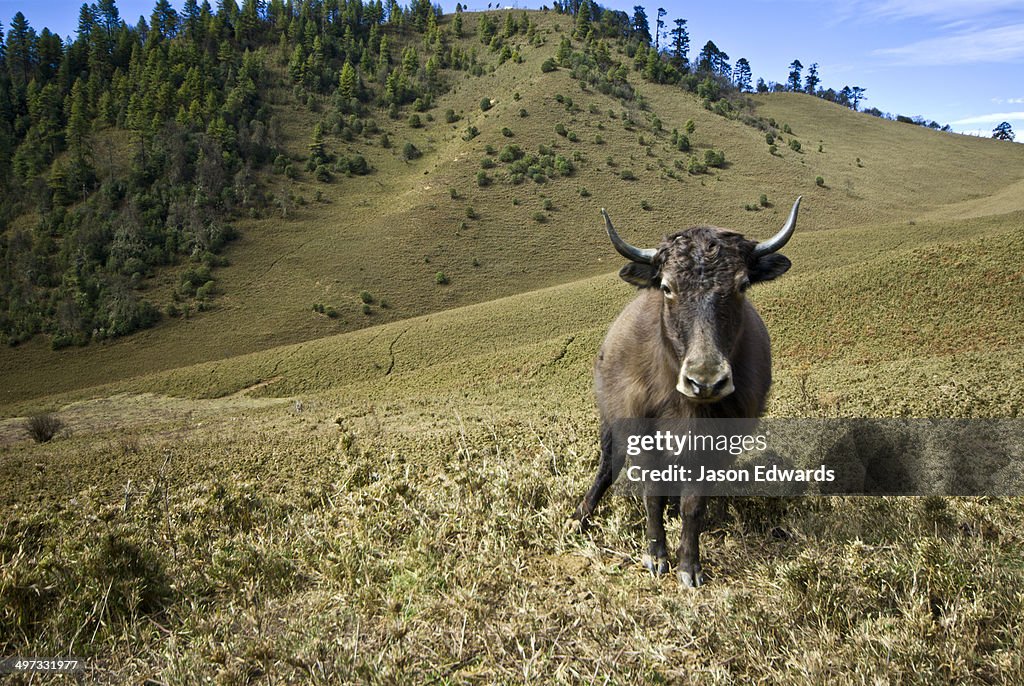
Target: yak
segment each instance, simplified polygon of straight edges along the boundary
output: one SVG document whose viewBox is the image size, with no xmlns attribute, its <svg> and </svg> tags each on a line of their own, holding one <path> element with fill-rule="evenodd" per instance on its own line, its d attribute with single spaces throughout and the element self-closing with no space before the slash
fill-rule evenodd
<svg viewBox="0 0 1024 686">
<path fill-rule="evenodd" d="M 595 367 L 595 388 L 600 417 L 600 463 L 593 484 L 574 513 L 580 528 L 587 529 L 597 504 L 623 468 L 624 456 L 613 451 L 615 422 L 622 419 L 755 418 L 762 415 L 771 382 L 770 342 L 766 326 L 745 294 L 750 285 L 775 279 L 790 269 L 791 261 L 778 252 L 793 234 L 801 200 L 798 196 L 783 228 L 773 237 L 757 244 L 739 233 L 711 226 L 696 226 L 669 235 L 655 248 L 643 249 L 632 246 L 619 237 L 606 210 L 602 210 L 606 231 L 615 249 L 629 261 L 619 272 L 621 278 L 641 290 L 612 324 L 598 352 Z M 683 531 L 677 551 L 677 575 L 682 586 L 693 587 L 705 583 L 698 548 L 707 497 L 682 493 L 678 499 Z M 664 513 L 669 497 L 645 493 L 648 548 L 642 562 L 655 576 L 667 573 L 670 567 L 665 538 Z"/>
</svg>

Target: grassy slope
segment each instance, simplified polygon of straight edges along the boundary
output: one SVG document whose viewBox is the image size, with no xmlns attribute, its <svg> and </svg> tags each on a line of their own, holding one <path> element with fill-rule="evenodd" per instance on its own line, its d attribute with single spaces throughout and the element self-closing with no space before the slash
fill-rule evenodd
<svg viewBox="0 0 1024 686">
<path fill-rule="evenodd" d="M 60 410 L 73 431 L 42 447 L 18 437 L 16 419 L 0 423 L 4 472 L 0 500 L 10 515 L 0 534 L 0 593 L 8 654 L 71 652 L 93 656 L 96 681 L 378 681 L 605 681 L 860 683 L 866 680 L 1016 683 L 1024 677 L 1020 499 L 847 499 L 729 502 L 703 539 L 711 585 L 682 594 L 671 579 L 652 580 L 640 569 L 643 512 L 626 498 L 610 498 L 592 536 L 566 535 L 561 525 L 592 477 L 598 431 L 590 390 L 592 357 L 609 322 L 632 294 L 610 271 L 619 265 L 596 223 L 577 220 L 605 203 L 636 243 L 665 231 L 667 218 L 705 219 L 758 236 L 771 233 L 797 192 L 807 197 L 797 234 L 787 250 L 792 272 L 752 294 L 772 330 L 777 371 L 770 410 L 773 415 L 1019 416 L 1024 405 L 1020 260 L 1008 249 L 1024 240 L 1020 150 L 870 119 L 799 96 L 766 96 L 761 111 L 792 126 L 805 151 L 770 158 L 761 134 L 699 110 L 684 96 L 648 87 L 643 91 L 669 130 L 693 116 L 697 142 L 724 149 L 734 165 L 713 177 L 662 180 L 658 162 L 673 159 L 656 144 L 652 159 L 607 120 L 597 166 L 541 188 L 466 188 L 464 201 L 481 211 L 481 241 L 527 212 L 524 225 L 578 241 L 578 262 L 529 249 L 554 286 L 235 357 L 231 336 L 252 335 L 240 313 L 224 337 L 223 359 L 111 383 L 8 406 L 8 413 L 95 396 Z M 487 128 L 464 169 L 454 158 L 467 147 L 453 133 L 433 133 L 435 151 L 411 168 L 400 201 L 375 207 L 391 217 L 445 216 L 448 187 L 475 175 Z M 224 311 L 180 325 L 180 342 L 208 355 L 203 336 Z M 560 209 L 542 226 L 527 219 L 536 209 L 526 191 L 549 194 Z M 141 344 L 115 347 L 127 378 L 148 356 Z M 562 113 L 535 105 L 520 81 L 524 105 L 551 130 Z M 512 271 L 522 258 L 501 242 L 486 253 Z M 268 271 L 301 270 L 314 259 L 300 250 Z M 493 295 L 525 286 L 492 268 Z M 744 212 L 762 191 L 778 204 L 771 212 Z M 973 172 L 958 179 L 934 172 L 955 161 Z M 283 307 L 267 313 L 266 331 L 289 323 Z M 640 180 L 631 184 L 612 176 L 627 160 Z M 577 184 L 587 184 L 594 197 L 574 199 Z M 641 198 L 653 203 L 651 214 L 636 210 Z M 602 162 L 609 153 L 621 160 L 613 170 Z M 342 212 L 338 202 L 311 212 Z M 293 246 L 282 223 L 281 249 Z M 490 116 L 508 123 L 500 103 Z"/>
<path fill-rule="evenodd" d="M 328 149 L 344 154 L 363 153 L 378 172 L 364 178 L 339 178 L 331 184 L 270 178 L 271 187 L 309 200 L 286 221 L 275 217 L 241 223 L 242 239 L 228 250 L 233 265 L 217 273 L 223 292 L 215 311 L 164 324 L 124 341 L 53 353 L 42 338 L 15 350 L 0 350 L 0 365 L 5 381 L 0 404 L 301 341 L 606 273 L 616 265 L 601 230 L 598 209 L 606 205 L 628 236 L 640 244 L 687 223 L 709 221 L 759 237 L 774 232 L 796 194 L 807 196 L 800 231 L 807 233 L 834 228 L 897 226 L 967 202 L 972 217 L 988 214 L 984 198 L 998 197 L 1000 213 L 1020 207 L 1014 184 L 1024 183 L 1024 155 L 1019 147 L 943 134 L 860 115 L 813 98 L 784 94 L 761 97 L 760 113 L 789 124 L 804 148 L 799 155 L 781 143 L 779 156 L 769 156 L 762 132 L 705 111 L 696 99 L 673 88 L 640 84 L 651 111 L 633 110 L 634 127 L 626 128 L 623 103 L 580 88 L 563 70 L 544 75 L 538 66 L 557 46 L 559 17 L 536 14 L 546 46 L 523 46 L 524 64 L 506 63 L 480 78 L 455 73 L 456 87 L 436 104 L 434 121 L 416 130 L 378 115 L 394 146 L 387 150 L 368 140 L 349 143 L 328 138 Z M 498 149 L 508 141 L 535 152 L 540 145 L 553 145 L 560 155 L 582 154 L 575 176 L 546 183 L 476 187 L 475 176 L 488 144 Z M 709 176 L 666 178 L 675 161 L 686 157 L 671 148 L 668 132 L 693 118 L 698 128 L 691 139 L 699 155 L 706 146 L 725 150 L 730 166 Z M 301 159 L 317 114 L 281 104 L 291 156 Z M 389 304 L 364 316 L 358 294 L 363 289 Z M 406 164 L 398 154 L 405 139 L 427 152 L 422 159 Z M 341 316 L 334 320 L 310 311 L 314 302 L 336 307 Z M 744 212 L 764 192 L 774 204 L 768 211 Z M 554 205 L 543 224 L 532 219 L 547 197 Z M 558 122 L 577 134 L 577 144 L 554 134 Z M 464 117 L 454 125 L 444 124 L 442 114 L 449 106 Z M 468 14 L 466 46 L 477 46 L 473 16 Z M 572 98 L 577 109 L 571 112 L 554 100 L 558 92 Z M 497 100 L 491 111 L 481 113 L 478 102 L 485 96 Z M 447 287 L 434 284 L 435 272 L 443 270 L 452 282 Z M 482 134 L 468 143 L 462 136 L 470 123 Z M 650 130 L 650 116 L 656 114 L 664 124 L 661 134 Z M 634 172 L 636 182 L 618 178 L 625 168 Z M 283 88 L 274 98 L 284 104 L 290 98 Z M 476 208 L 479 219 L 467 219 L 466 207 Z M 826 188 L 813 185 L 818 174 L 825 178 Z M 515 134 L 510 140 L 500 133 L 506 125 Z M 956 220 L 959 210 L 935 218 Z M 966 167 L 971 174 L 942 173 Z M 319 190 L 326 202 L 311 202 Z M 169 285 L 153 284 L 159 294 Z"/>
</svg>

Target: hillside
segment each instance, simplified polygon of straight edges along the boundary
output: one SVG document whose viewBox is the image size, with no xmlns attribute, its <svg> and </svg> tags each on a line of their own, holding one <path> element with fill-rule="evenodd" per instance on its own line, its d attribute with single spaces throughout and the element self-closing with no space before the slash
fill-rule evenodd
<svg viewBox="0 0 1024 686">
<path fill-rule="evenodd" d="M 685 224 L 707 221 L 760 237 L 773 231 L 792 198 L 801 193 L 808 198 L 800 231 L 905 224 L 963 203 L 974 203 L 973 216 L 985 216 L 984 198 L 1002 197 L 999 213 L 1018 208 L 1014 189 L 1024 178 L 1021 150 L 1016 146 L 946 134 L 869 117 L 799 93 L 757 96 L 757 115 L 791 127 L 792 137 L 779 132 L 778 154 L 770 155 L 763 131 L 705 110 L 698 97 L 677 87 L 632 80 L 641 98 L 627 102 L 581 86 L 565 68 L 545 73 L 540 67 L 571 28 L 570 18 L 550 13 L 531 13 L 535 37 L 513 39 L 524 61 L 492 62 L 481 76 L 455 71 L 453 84 L 412 129 L 403 118 L 373 117 L 392 147 L 382 149 L 379 135 L 349 141 L 331 132 L 324 135 L 325 149 L 340 156 L 363 155 L 373 173 L 321 183 L 305 172 L 293 180 L 271 175 L 267 195 L 307 200 L 261 219 L 235 221 L 240 237 L 223 252 L 230 265 L 215 270 L 218 295 L 208 309 L 110 343 L 50 352 L 45 336 L 0 354 L 8 402 L 213 359 L 219 359 L 563 283 L 609 271 L 613 266 L 597 212 L 604 205 L 639 243 Z M 282 127 L 287 157 L 299 161 L 307 157 L 311 129 L 324 115 L 296 108 L 282 71 L 275 71 L 280 82 L 267 96 Z M 573 162 L 571 176 L 548 175 L 545 183 L 514 183 L 497 153 L 509 143 L 528 153 L 547 148 Z M 671 132 L 693 119 L 692 149 L 725 151 L 727 166 L 693 176 L 675 167 L 688 157 L 671 145 Z M 479 17 L 467 12 L 461 44 L 467 52 L 480 44 L 475 32 Z M 403 142 L 411 142 L 425 154 L 412 162 L 402 159 Z M 170 274 L 149 287 L 159 297 L 175 287 Z M 769 209 L 750 213 L 762 193 L 770 199 Z M 40 381 L 41 371 L 56 365 L 65 373 Z M 791 137 L 803 142 L 799 154 L 783 143 Z M 481 171 L 494 180 L 484 188 L 477 183 Z M 334 318 L 313 310 L 314 304 L 334 310 Z M 450 110 L 461 119 L 449 125 L 442 113 Z M 942 172 L 967 167 L 975 171 L 968 175 Z M 495 101 L 487 112 L 479 108 L 484 98 Z M 367 308 L 359 297 L 364 291 L 372 301 Z M 480 132 L 467 142 L 469 126 Z M 439 271 L 449 283 L 435 283 Z"/>
<path fill-rule="evenodd" d="M 566 534 L 562 525 L 591 478 L 599 443 L 589 368 L 607 323 L 631 294 L 612 274 L 555 287 L 74 393 L 91 399 L 50 398 L 70 431 L 41 446 L 25 439 L 18 418 L 0 422 L 5 478 L 0 498 L 12 518 L 2 531 L 6 633 L 45 653 L 85 626 L 94 637 L 77 645 L 101 681 L 219 681 L 440 679 L 483 682 L 596 674 L 623 681 L 647 678 L 859 683 L 865 674 L 912 679 L 922 665 L 942 664 L 949 679 L 1014 683 L 1020 679 L 1021 502 L 1019 498 L 875 498 L 733 499 L 718 509 L 702 542 L 711 584 L 683 594 L 671 577 L 655 581 L 640 567 L 643 511 L 629 498 L 610 497 L 592 535 Z M 793 274 L 754 293 L 775 340 L 776 376 L 769 413 L 778 416 L 1019 416 L 1024 405 L 1019 266 L 1002 247 L 1024 238 L 1020 211 L 981 219 L 808 232 L 792 244 Z"/>
<path fill-rule="evenodd" d="M 324 127 L 323 148 L 338 157 L 363 156 L 373 171 L 319 181 L 304 168 L 314 127 L 335 111 L 327 97 L 301 107 L 282 55 L 266 52 L 271 88 L 262 95 L 282 125 L 281 144 L 298 173 L 258 172 L 268 197 L 293 200 L 232 221 L 240 237 L 224 246 L 209 307 L 126 336 L 53 351 L 43 336 L 0 351 L 0 654 L 78 655 L 93 683 L 798 683 L 1024 682 L 1024 531 L 1022 498 L 720 498 L 700 543 L 709 584 L 691 592 L 643 570 L 644 509 L 635 499 L 609 494 L 586 535 L 565 526 L 597 465 L 599 438 L 591 368 L 603 335 L 634 290 L 615 276 L 622 262 L 606 238 L 598 210 L 606 206 L 626 240 L 642 245 L 692 223 L 714 223 L 760 239 L 776 231 L 797 194 L 804 197 L 797 230 L 784 252 L 794 265 L 786 275 L 749 292 L 772 334 L 774 380 L 767 413 L 774 417 L 1022 417 L 1024 401 L 1024 268 L 1014 248 L 1024 242 L 1024 146 L 962 137 L 871 117 L 803 94 L 756 95 L 742 113 L 766 130 L 709 111 L 695 93 L 628 74 L 631 101 L 583 87 L 566 66 L 544 71 L 576 20 L 549 12 L 530 12 L 534 33 L 510 39 L 522 63 L 485 48 L 476 34 L 481 14 L 464 13 L 462 45 L 484 68 L 451 71 L 452 83 L 412 127 L 407 105 L 396 119 L 375 111 L 376 134 L 352 135 Z M 24 430 L 27 416 L 51 410 L 64 426 L 50 442 L 35 443 Z M 182 264 L 154 273 L 143 293 L 171 298 Z M 725 165 L 691 175 L 688 160 L 709 149 L 725 152 Z M 671 143 L 692 119 L 689 152 Z M 406 160 L 406 141 L 423 154 Z"/>
</svg>

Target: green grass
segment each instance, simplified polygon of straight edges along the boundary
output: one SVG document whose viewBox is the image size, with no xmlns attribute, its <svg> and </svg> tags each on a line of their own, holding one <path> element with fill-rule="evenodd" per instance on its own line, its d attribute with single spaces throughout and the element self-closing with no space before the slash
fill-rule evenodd
<svg viewBox="0 0 1024 686">
<path fill-rule="evenodd" d="M 378 172 L 325 184 L 274 180 L 310 201 L 320 189 L 328 202 L 297 207 L 295 219 L 248 222 L 218 276 L 217 308 L 113 343 L 52 353 L 41 341 L 0 353 L 4 415 L 0 428 L 0 655 L 84 655 L 99 682 L 223 683 L 661 681 L 692 683 L 1020 682 L 1024 678 L 1021 498 L 927 498 L 732 499 L 719 504 L 703 541 L 709 585 L 690 593 L 641 569 L 643 510 L 630 499 L 610 496 L 586 537 L 563 528 L 596 468 L 599 429 L 592 394 L 593 357 L 610 322 L 634 292 L 614 275 L 622 262 L 607 243 L 597 212 L 606 205 L 626 240 L 643 245 L 692 223 L 713 222 L 761 239 L 779 228 L 796 194 L 805 197 L 796 234 L 785 250 L 794 268 L 751 293 L 773 336 L 774 378 L 770 416 L 1015 417 L 1024 409 L 1022 271 L 1016 250 L 1024 238 L 1021 148 L 885 122 L 799 95 L 759 96 L 761 115 L 789 124 L 805 152 L 769 155 L 763 133 L 712 114 L 678 90 L 640 84 L 651 111 L 633 110 L 634 130 L 623 127 L 623 104 L 579 89 L 563 69 L 544 74 L 539 66 L 556 48 L 565 18 L 537 13 L 548 43 L 482 77 L 464 77 L 419 130 L 379 117 L 394 147 L 358 146 Z M 510 187 L 501 180 L 481 189 L 474 180 L 486 147 L 502 148 L 507 125 L 524 151 L 552 144 L 558 154 L 583 153 L 574 177 Z M 728 165 L 707 175 L 667 174 L 681 156 L 666 133 L 690 120 L 692 147 L 725 151 Z M 25 415 L 52 410 L 65 428 L 49 443 L 35 444 L 24 430 Z M 317 117 L 296 112 L 286 133 L 298 156 Z M 399 157 L 405 139 L 426 152 L 411 164 Z M 579 135 L 573 146 L 553 132 L 558 121 Z M 756 213 L 743 208 L 764 192 L 771 204 Z M 337 309 L 336 320 L 311 310 L 311 302 Z M 450 107 L 463 118 L 452 125 L 436 114 Z M 554 95 L 570 96 L 580 109 L 568 113 Z M 379 305 L 363 316 L 364 291 Z M 470 142 L 461 138 L 469 124 L 482 132 Z M 544 224 L 531 218 L 549 200 Z M 656 113 L 663 133 L 645 123 Z"/>
</svg>

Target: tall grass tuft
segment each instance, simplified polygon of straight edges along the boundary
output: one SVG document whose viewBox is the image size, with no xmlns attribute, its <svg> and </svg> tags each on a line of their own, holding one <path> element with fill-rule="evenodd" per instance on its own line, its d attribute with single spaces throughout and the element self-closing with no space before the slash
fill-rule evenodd
<svg viewBox="0 0 1024 686">
<path fill-rule="evenodd" d="M 31 416 L 25 422 L 25 428 L 36 443 L 45 443 L 53 439 L 60 431 L 64 426 L 63 422 L 55 415 L 51 413 L 44 413 Z"/>
</svg>

